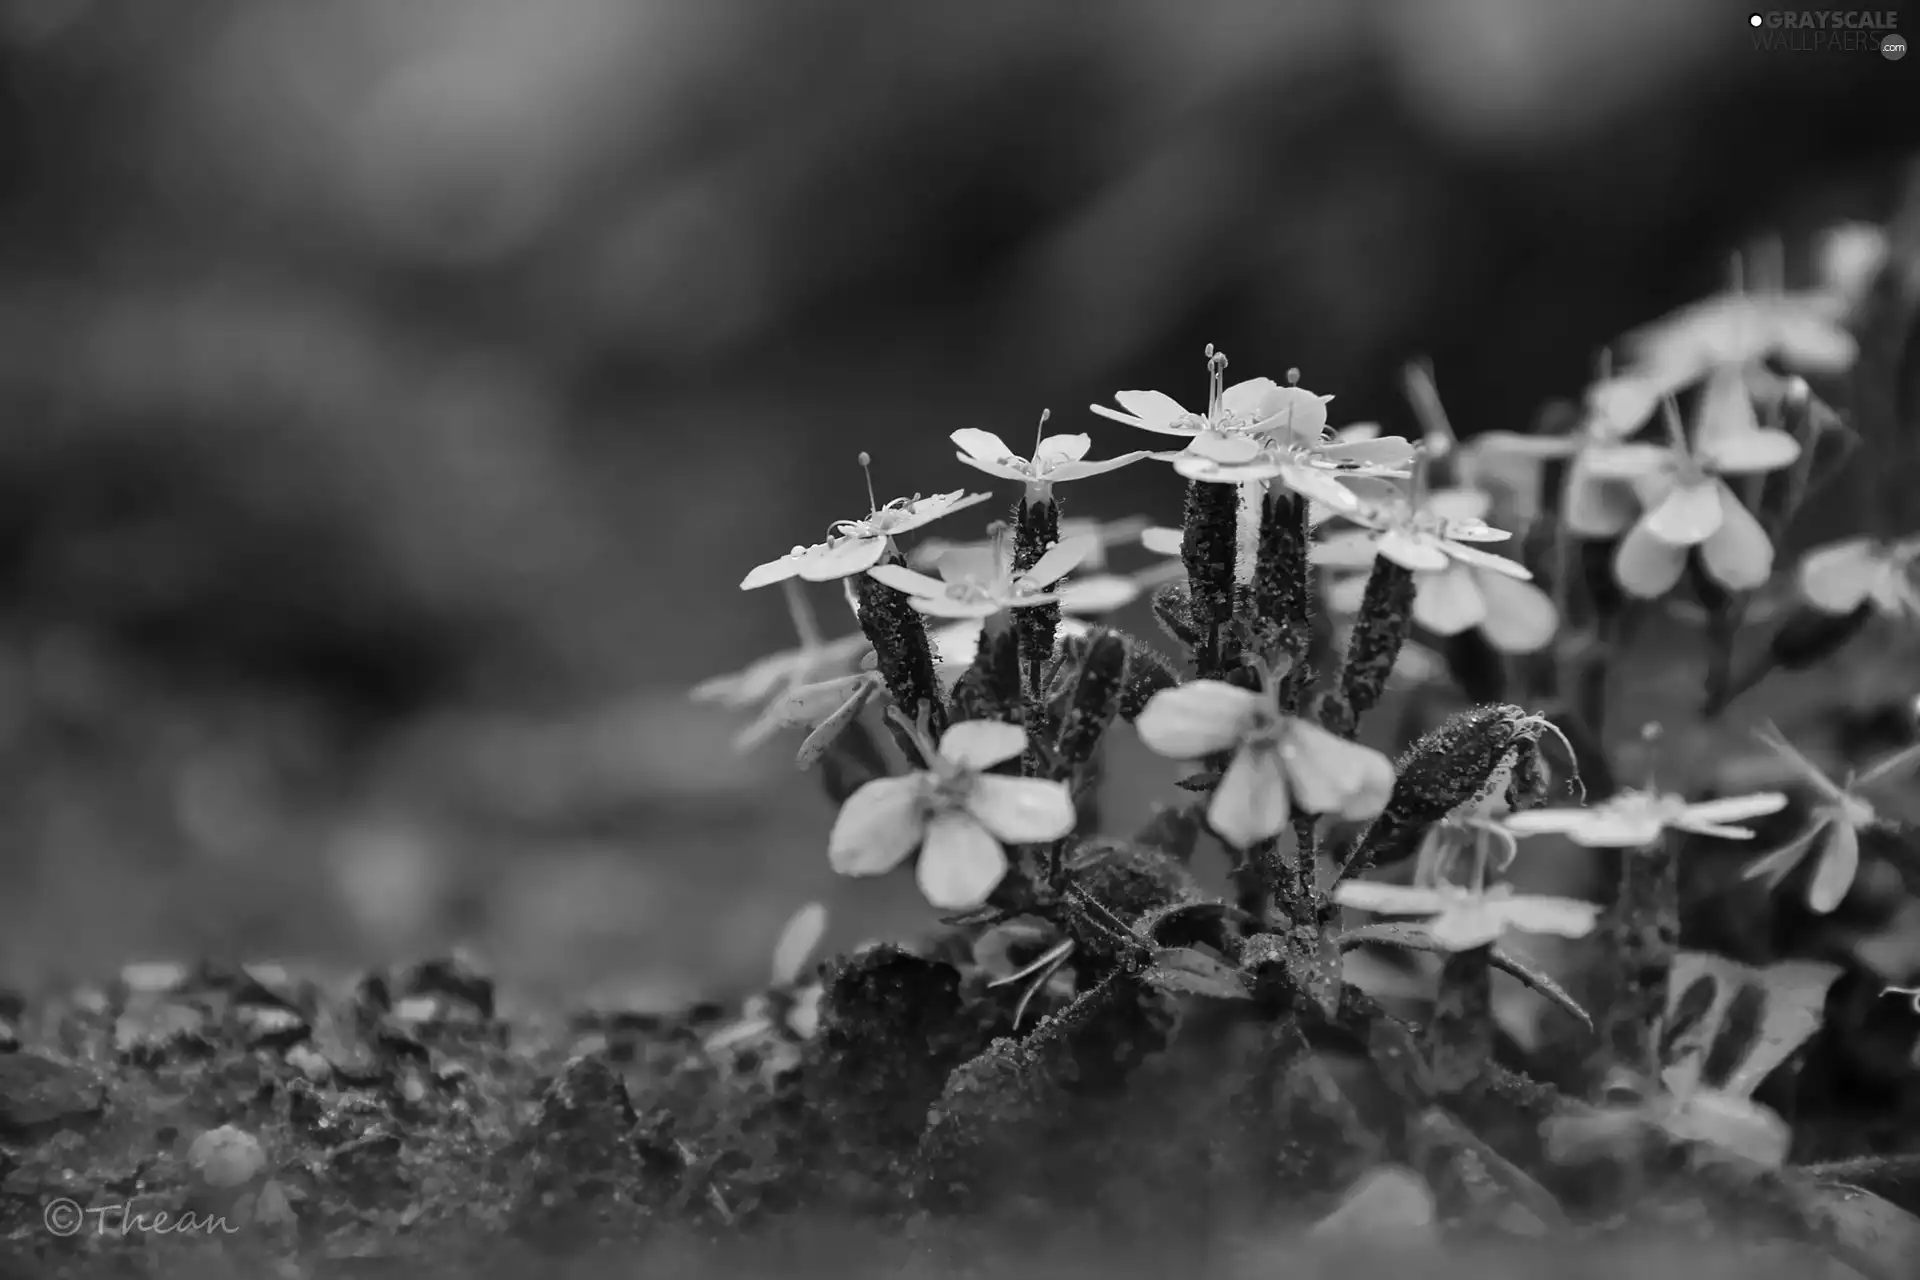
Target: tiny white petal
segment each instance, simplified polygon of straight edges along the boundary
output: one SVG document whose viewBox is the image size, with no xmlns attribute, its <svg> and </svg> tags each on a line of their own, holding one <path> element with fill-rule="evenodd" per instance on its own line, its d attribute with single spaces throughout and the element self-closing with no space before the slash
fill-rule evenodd
<svg viewBox="0 0 1920 1280">
<path fill-rule="evenodd" d="M 1009 843 L 1040 843 L 1061 839 L 1071 833 L 1077 821 L 1077 812 L 1068 787 L 1063 783 L 1034 778 L 1019 778 L 988 774 L 975 779 L 968 808 L 978 822 L 998 838 Z"/>
<path fill-rule="evenodd" d="M 989 769 L 1022 754 L 1027 744 L 1026 731 L 1019 726 L 999 721 L 969 720 L 952 724 L 943 735 L 938 745 L 939 754 L 947 760 L 962 767 L 978 770 Z"/>
<path fill-rule="evenodd" d="M 982 904 L 1005 876 L 1009 865 L 1004 849 L 995 837 L 965 813 L 937 814 L 929 824 L 915 875 L 922 893 L 933 906 L 948 911 L 962 911 Z"/>
<path fill-rule="evenodd" d="M 1136 717 L 1135 728 L 1142 742 L 1155 753 L 1177 760 L 1193 760 L 1237 746 L 1262 705 L 1262 696 L 1219 681 L 1202 679 L 1156 693 Z"/>
<path fill-rule="evenodd" d="M 841 807 L 829 838 L 829 862 L 834 870 L 843 875 L 866 876 L 885 874 L 903 861 L 921 841 L 926 827 L 922 803 L 926 782 L 925 774 L 876 779 L 861 786 Z"/>
</svg>

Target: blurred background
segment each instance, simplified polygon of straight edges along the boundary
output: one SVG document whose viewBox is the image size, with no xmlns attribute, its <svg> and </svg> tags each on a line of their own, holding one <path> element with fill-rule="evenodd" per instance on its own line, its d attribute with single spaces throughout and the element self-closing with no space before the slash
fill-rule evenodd
<svg viewBox="0 0 1920 1280">
<path fill-rule="evenodd" d="M 83 975 L 130 958 L 314 956 L 369 963 L 472 942 L 517 980 L 580 998 L 663 1000 L 759 979 L 781 922 L 810 897 L 833 907 L 832 946 L 929 922 L 907 881 L 834 883 L 822 853 L 831 808 L 779 745 L 742 759 L 728 749 L 737 720 L 686 700 L 686 687 L 792 641 L 779 593 L 734 590 L 744 570 L 867 509 L 855 451 L 871 450 L 881 498 L 984 480 L 951 462 L 948 431 L 980 426 L 1021 442 L 1043 406 L 1105 456 L 1135 443 L 1084 410 L 1124 386 L 1203 395 L 1202 345 L 1220 343 L 1242 377 L 1299 367 L 1345 420 L 1405 425 L 1397 368 L 1428 353 L 1456 425 L 1524 430 L 1546 398 L 1576 394 L 1604 341 L 1722 283 L 1730 250 L 1750 234 L 1888 214 L 1920 136 L 1919 61 L 1754 51 L 1743 6 L 1708 0 L 995 0 L 909 4 L 719 0 L 0 0 L 0 986 Z M 1171 480 L 1142 467 L 1093 484 L 1079 515 L 1177 517 Z"/>
</svg>

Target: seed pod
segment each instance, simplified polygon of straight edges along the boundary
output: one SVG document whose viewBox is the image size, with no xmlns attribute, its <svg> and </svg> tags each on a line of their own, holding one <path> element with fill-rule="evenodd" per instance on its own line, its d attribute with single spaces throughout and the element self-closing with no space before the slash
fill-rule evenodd
<svg viewBox="0 0 1920 1280">
<path fill-rule="evenodd" d="M 1361 837 L 1350 862 L 1349 875 L 1371 864 L 1396 862 L 1412 854 L 1426 829 L 1460 807 L 1485 795 L 1489 787 L 1506 783 L 1502 769 L 1527 714 L 1511 704 L 1487 704 L 1459 712 L 1415 742 L 1396 764 L 1396 783 L 1387 807 Z"/>
<path fill-rule="evenodd" d="M 1013 566 L 1016 572 L 1029 571 L 1059 540 L 1059 511 L 1057 502 L 1050 497 L 1039 503 L 1031 503 L 1023 497 L 1017 505 L 1014 514 L 1015 541 Z M 1052 651 L 1062 614 L 1057 602 L 1013 610 L 1021 650 L 1028 663 L 1032 679 L 1037 687 L 1039 669 Z"/>
<path fill-rule="evenodd" d="M 1308 554 L 1309 532 L 1306 501 L 1284 491 L 1269 493 L 1263 506 L 1253 584 L 1255 614 L 1278 627 L 1286 654 L 1297 664 L 1304 662 L 1311 642 L 1311 580 Z"/>
<path fill-rule="evenodd" d="M 1055 744 L 1055 754 L 1058 768 L 1069 769 L 1084 764 L 1093 754 L 1103 734 L 1118 713 L 1127 688 L 1129 653 L 1126 638 L 1114 631 L 1102 631 L 1094 637 L 1080 663 L 1073 690 L 1060 721 Z"/>
<path fill-rule="evenodd" d="M 897 706 L 912 718 L 923 703 L 930 709 L 929 732 L 936 740 L 949 724 L 938 681 L 932 646 L 921 616 L 910 607 L 907 595 L 863 573 L 854 579 L 861 627 L 875 651 L 878 669 Z"/>
<path fill-rule="evenodd" d="M 1416 583 L 1412 572 L 1385 556 L 1376 556 L 1342 664 L 1338 692 L 1342 707 L 1340 733 L 1351 736 L 1360 718 L 1377 704 L 1411 629 Z"/>
<path fill-rule="evenodd" d="M 1195 630 L 1223 627 L 1231 620 L 1234 607 L 1238 504 L 1235 486 L 1190 480 L 1187 488 L 1182 556 L 1189 580 L 1189 615 Z"/>
</svg>

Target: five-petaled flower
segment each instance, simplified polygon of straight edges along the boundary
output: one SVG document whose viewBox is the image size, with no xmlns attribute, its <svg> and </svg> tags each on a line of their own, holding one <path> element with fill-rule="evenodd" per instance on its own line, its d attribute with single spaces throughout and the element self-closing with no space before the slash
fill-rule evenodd
<svg viewBox="0 0 1920 1280">
<path fill-rule="evenodd" d="M 1006 875 L 1009 865 L 1004 845 L 1050 842 L 1068 836 L 1076 822 L 1075 805 L 1064 783 L 990 774 L 985 771 L 1021 755 L 1028 742 L 1020 726 L 990 721 L 964 721 L 950 726 L 936 747 L 920 743 L 931 768 L 868 782 L 845 801 L 829 838 L 829 860 L 835 872 L 865 877 L 888 873 L 919 849 L 917 880 L 928 901 L 942 910 L 965 910 L 981 904 Z"/>
<path fill-rule="evenodd" d="M 1851 538 L 1822 545 L 1805 553 L 1798 568 L 1797 583 L 1800 595 L 1817 609 L 1833 615 L 1849 615 L 1865 603 L 1884 615 L 1899 620 L 1920 622 L 1920 536 L 1894 540 Z"/>
<path fill-rule="evenodd" d="M 1770 723 L 1755 733 L 1818 797 L 1811 807 L 1809 827 L 1785 844 L 1753 861 L 1745 871 L 1749 878 L 1762 878 L 1775 887 L 1810 854 L 1815 862 L 1806 890 L 1806 903 L 1815 913 L 1826 914 L 1837 908 L 1853 884 L 1859 865 L 1860 833 L 1883 822 L 1871 803 L 1857 792 L 1920 765 L 1920 746 L 1906 748 L 1837 784 L 1802 754 Z"/>
<path fill-rule="evenodd" d="M 1032 458 L 1017 457 L 998 435 L 973 427 L 952 432 L 950 439 L 960 450 L 956 460 L 992 476 L 1025 482 L 1025 500 L 1032 505 L 1050 501 L 1052 485 L 1111 472 L 1150 456 L 1152 451 L 1139 450 L 1098 462 L 1085 461 L 1091 438 L 1085 434 L 1044 437 L 1047 414 L 1043 412 Z"/>
<path fill-rule="evenodd" d="M 1294 493 L 1342 514 L 1360 508 L 1362 500 L 1344 481 L 1403 476 L 1413 450 L 1411 443 L 1398 437 L 1379 437 L 1376 425 L 1361 424 L 1325 435 L 1315 431 L 1310 437 L 1286 429 L 1229 434 L 1209 433 L 1196 437 L 1185 450 L 1153 455 L 1170 463 L 1183 478 L 1209 483 L 1244 485 L 1276 480 Z"/>
<path fill-rule="evenodd" d="M 958 547 L 942 555 L 935 567 L 941 576 L 937 579 L 898 564 L 877 565 L 868 571 L 871 577 L 908 595 L 911 607 L 922 614 L 949 619 L 982 619 L 1007 609 L 1018 609 L 1059 602 L 1060 595 L 1047 590 L 1093 553 L 1094 541 L 1088 537 L 1054 543 L 1029 570 L 1016 570 L 1005 526 L 997 526 L 998 531 L 989 547 Z"/>
<path fill-rule="evenodd" d="M 1315 563 L 1335 571 L 1348 570 L 1329 587 L 1330 604 L 1337 612 L 1356 613 L 1367 582 L 1363 570 L 1379 555 L 1413 572 L 1415 579 L 1414 620 L 1432 634 L 1448 638 L 1478 627 L 1498 650 L 1510 653 L 1534 652 L 1550 643 L 1560 621 L 1553 601 L 1531 582 L 1531 573 L 1519 562 L 1481 550 L 1473 544 L 1503 541 L 1511 535 L 1484 522 L 1492 499 L 1482 490 L 1463 488 L 1433 490 L 1417 503 L 1405 498 L 1368 505 L 1352 518 L 1364 527 L 1334 534 L 1317 543 L 1310 554 Z"/>
<path fill-rule="evenodd" d="M 784 556 L 754 568 L 741 583 L 741 590 L 751 590 L 796 577 L 806 581 L 823 582 L 850 577 L 874 566 L 886 556 L 895 536 L 916 529 L 944 516 L 988 500 L 989 493 L 967 495 L 962 489 L 929 497 L 897 499 L 873 510 L 864 519 L 836 522 L 827 541 L 809 546 L 797 546 Z"/>
<path fill-rule="evenodd" d="M 1770 358 L 1807 373 L 1840 373 L 1852 366 L 1859 349 L 1844 323 L 1850 301 L 1835 290 L 1791 294 L 1729 293 L 1705 300 L 1632 334 L 1624 341 L 1630 358 L 1627 367 L 1590 387 L 1588 404 L 1612 434 L 1625 437 L 1646 423 L 1665 399 L 1692 385 L 1704 382 L 1702 417 L 1727 430 L 1755 427 L 1755 394 L 1771 398 L 1779 393 L 1780 379 L 1763 364 Z"/>
<path fill-rule="evenodd" d="M 1143 743 L 1156 753 L 1177 760 L 1197 760 L 1231 751 L 1232 757 L 1208 804 L 1208 822 L 1224 840 L 1243 849 L 1284 831 L 1294 810 L 1358 820 L 1376 817 L 1390 797 L 1395 777 L 1391 761 L 1376 750 L 1346 741 L 1311 722 L 1279 711 L 1277 682 L 1268 675 L 1257 693 L 1218 680 L 1200 679 L 1155 694 L 1140 712 L 1135 727 Z"/>
<path fill-rule="evenodd" d="M 1723 839 L 1752 839 L 1752 830 L 1732 824 L 1775 813 L 1787 806 L 1788 796 L 1776 791 L 1691 803 L 1678 794 L 1628 788 L 1589 808 L 1540 808 L 1510 814 L 1502 822 L 1506 829 L 1517 835 L 1559 834 L 1584 847 L 1638 849 L 1654 844 L 1668 829 Z"/>
<path fill-rule="evenodd" d="M 1435 944 L 1450 951 L 1464 951 L 1491 944 L 1510 931 L 1578 938 L 1591 932 L 1601 909 L 1595 904 L 1558 896 L 1515 893 L 1510 885 L 1500 884 L 1478 890 L 1448 883 L 1425 886 L 1397 885 L 1347 879 L 1333 889 L 1334 902 L 1378 914 L 1427 917 L 1424 928 Z"/>
<path fill-rule="evenodd" d="M 1624 590 L 1649 600 L 1664 594 L 1680 580 L 1689 552 L 1698 547 L 1703 569 L 1721 586 L 1734 591 L 1749 591 L 1764 584 L 1772 572 L 1773 548 L 1766 531 L 1722 477 L 1760 474 L 1788 466 L 1798 458 L 1801 445 L 1788 433 L 1700 413 L 1690 442 L 1669 401 L 1666 415 L 1669 439 L 1665 444 L 1625 443 L 1596 447 L 1586 453 L 1586 465 L 1595 476 L 1630 481 L 1644 511 L 1620 541 L 1614 556 L 1615 574 Z"/>
<path fill-rule="evenodd" d="M 1301 439 L 1318 439 L 1327 424 L 1326 404 L 1334 397 L 1319 396 L 1293 385 L 1282 386 L 1270 378 L 1260 377 L 1224 386 L 1227 357 L 1209 346 L 1207 353 L 1209 376 L 1208 404 L 1205 413 L 1191 412 L 1167 394 L 1156 391 L 1120 391 L 1114 395 L 1122 410 L 1094 404 L 1088 407 L 1097 415 L 1154 433 L 1196 439 L 1204 435 L 1234 435 L 1284 430 Z"/>
</svg>

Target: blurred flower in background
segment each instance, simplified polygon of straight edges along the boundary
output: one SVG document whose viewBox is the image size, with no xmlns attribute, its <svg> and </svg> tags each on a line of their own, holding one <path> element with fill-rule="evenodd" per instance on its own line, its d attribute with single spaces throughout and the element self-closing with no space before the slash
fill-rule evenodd
<svg viewBox="0 0 1920 1280">
<path fill-rule="evenodd" d="M 443 933 L 489 940 L 502 960 L 562 983 L 625 964 L 698 980 L 757 973 L 778 922 L 816 895 L 862 937 L 919 917 L 907 891 L 832 884 L 816 852 L 827 804 L 768 760 L 730 752 L 731 723 L 685 701 L 684 686 L 781 644 L 779 605 L 732 589 L 747 567 L 865 499 L 853 454 L 870 449 L 881 490 L 934 492 L 966 483 L 947 437 L 1105 398 L 1112 386 L 1179 385 L 1207 340 L 1230 347 L 1251 377 L 1303 366 L 1351 419 L 1397 420 L 1393 372 L 1416 350 L 1444 369 L 1456 422 L 1523 430 L 1539 401 L 1582 384 L 1597 344 L 1717 282 L 1727 245 L 1755 229 L 1884 215 L 1913 132 L 1904 65 L 1755 55 L 1740 13 L 1712 0 L 1626 0 L 1560 7 L 1514 0 L 1114 0 L 1099 6 L 641 0 L 179 0 L 166 6 L 0 0 L 1 134 L 11 156 L 0 220 L 0 747 L 8 761 L 0 980 L 134 950 L 421 950 Z M 1115 474 L 1076 516 L 1175 518 L 1162 470 Z M 1104 459 L 1129 446 L 1119 431 L 1072 413 L 1052 424 Z"/>
</svg>

